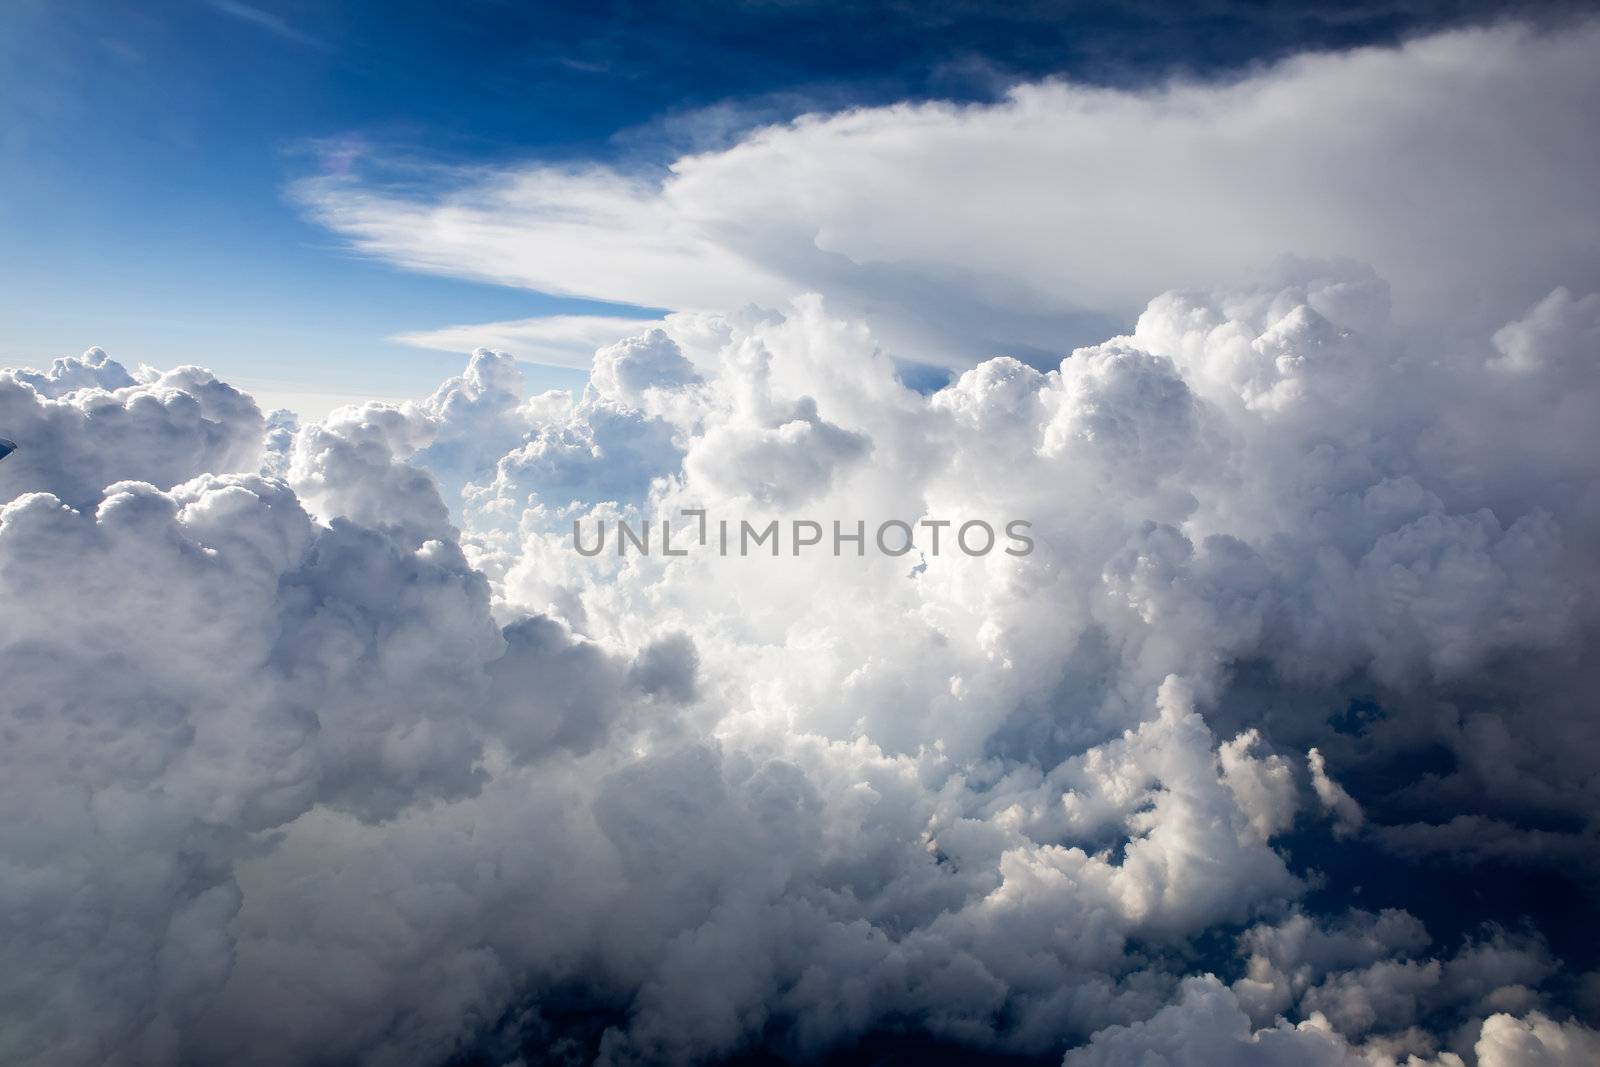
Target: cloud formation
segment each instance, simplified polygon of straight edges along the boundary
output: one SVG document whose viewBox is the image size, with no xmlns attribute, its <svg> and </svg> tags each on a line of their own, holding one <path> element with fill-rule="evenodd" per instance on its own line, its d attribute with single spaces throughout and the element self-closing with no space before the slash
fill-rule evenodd
<svg viewBox="0 0 1600 1067">
<path fill-rule="evenodd" d="M 1596 571 L 1592 418 L 1526 419 L 1553 390 L 1580 403 L 1598 388 L 1585 299 L 1558 293 L 1486 336 L 1473 359 L 1415 359 L 1387 321 L 1387 289 L 1368 272 L 1306 263 L 1251 289 L 1170 292 L 1151 302 L 1131 334 L 1078 350 L 1048 373 L 997 357 L 928 396 L 907 389 L 867 328 L 806 297 L 777 312 L 679 316 L 599 353 L 588 392 L 527 397 L 512 359 L 484 350 L 425 402 L 356 406 L 300 427 L 195 370 L 132 377 L 99 353 L 8 376 L 24 468 L 0 517 L 0 580 L 12 605 L 0 625 L 6 712 L 5 1056 L 40 1063 L 440 1063 L 467 1052 L 508 1063 L 559 1047 L 602 1063 L 706 1062 L 758 1046 L 805 1058 L 906 1028 L 972 1050 L 1096 1062 L 1581 1063 L 1597 1038 L 1548 934 L 1487 912 L 1455 946 L 1436 938 L 1426 913 L 1327 908 L 1326 874 L 1298 854 L 1338 845 L 1404 864 L 1423 854 L 1482 871 L 1504 860 L 1448 836 L 1453 818 L 1543 819 L 1514 862 L 1560 872 L 1593 838 L 1592 718 L 1585 717 Z M 936 552 L 923 526 L 911 556 L 577 555 L 569 520 L 672 515 L 685 506 L 747 518 L 1030 519 L 1038 546 L 1026 557 Z M 1396 776 L 1395 753 L 1451 751 L 1449 772 Z M 1342 722 L 1357 697 L 1380 711 Z"/>
<path fill-rule="evenodd" d="M 526 166 L 451 173 L 436 193 L 346 175 L 305 181 L 297 193 L 313 217 L 368 254 L 413 268 L 557 293 L 698 312 L 781 303 L 798 291 L 826 292 L 840 313 L 872 316 L 877 333 L 898 355 L 962 368 L 999 350 L 1048 362 L 1122 324 L 1154 293 L 1177 287 L 1242 283 L 1284 251 L 1311 258 L 1349 257 L 1374 266 L 1394 287 L 1405 322 L 1436 332 L 1449 318 L 1454 338 L 1480 336 L 1558 286 L 1600 289 L 1600 256 L 1590 176 L 1600 164 L 1591 119 L 1600 104 L 1596 24 L 1583 21 L 1540 33 L 1514 23 L 1426 36 L 1403 45 L 1301 56 L 1229 79 L 1120 90 L 1053 81 L 1020 84 L 994 105 L 899 104 L 803 118 L 751 131 L 729 147 L 671 159 L 662 178 L 599 167 Z M 569 362 L 521 324 L 490 324 L 474 343 L 509 341 L 523 358 Z"/>
<path fill-rule="evenodd" d="M 990 107 L 915 106 L 806 119 L 679 163 L 664 186 L 600 171 L 499 174 L 441 206 L 337 184 L 305 191 L 326 219 L 405 265 L 553 286 L 684 308 L 599 347 L 585 392 L 530 395 L 513 356 L 485 348 L 424 401 L 354 405 L 303 425 L 194 368 L 129 372 L 100 353 L 0 375 L 0 432 L 19 444 L 0 469 L 0 1060 L 51 1065 L 709 1063 L 740 1056 L 845 1057 L 893 1044 L 1044 1062 L 1479 1067 L 1590 1063 L 1600 1042 L 1595 916 L 1600 575 L 1600 358 L 1591 201 L 1576 193 L 1594 141 L 1571 137 L 1592 98 L 1591 27 L 1557 38 L 1505 28 L 1433 37 L 1398 50 L 1303 58 L 1229 84 L 1130 94 L 1039 84 Z M 572 523 L 679 521 L 688 508 L 716 521 L 907 523 L 909 553 L 576 553 Z M 969 360 L 941 389 L 909 387 L 902 361 L 955 362 L 976 333 L 944 330 L 956 320 L 1037 328 L 1066 358 Z M 962 524 L 1030 521 L 1031 553 L 962 552 Z M 1290 257 L 1238 281 L 1247 261 L 1331 234 L 1378 265 Z M 1073 309 L 1125 304 L 1129 330 L 1070 344 Z M 1487 219 L 1520 165 L 1550 179 L 1513 219 Z M 1363 191 L 1393 181 L 1392 202 L 1373 206 Z M 1166 200 L 1177 167 L 1191 195 Z"/>
<path fill-rule="evenodd" d="M 137 478 L 166 488 L 205 472 L 227 473 L 255 468 L 265 425 L 254 400 L 198 367 L 182 367 L 165 373 L 143 368 L 133 375 L 96 347 L 79 357 L 57 359 L 47 371 L 0 370 L 0 423 L 21 447 L 0 466 L 0 496 L 7 500 L 27 491 L 46 491 L 75 506 L 94 502 L 107 484 Z"/>
</svg>

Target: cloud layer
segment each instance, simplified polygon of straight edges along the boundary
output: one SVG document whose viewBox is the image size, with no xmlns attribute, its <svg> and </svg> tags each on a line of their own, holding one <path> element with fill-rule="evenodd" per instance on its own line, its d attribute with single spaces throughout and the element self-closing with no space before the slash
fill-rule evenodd
<svg viewBox="0 0 1600 1067">
<path fill-rule="evenodd" d="M 1387 323 L 1386 286 L 1369 274 L 1302 264 L 1297 284 L 1159 296 L 1130 335 L 1079 350 L 1049 373 L 997 357 L 929 396 L 906 389 L 866 328 L 805 297 L 780 312 L 682 316 L 600 353 L 585 396 L 524 396 L 514 361 L 484 350 L 425 402 L 350 408 L 300 428 L 194 370 L 132 376 L 99 352 L 7 378 L 17 451 L 0 528 L 5 614 L 6 1057 L 40 1063 L 441 1063 L 466 1051 L 505 1063 L 561 1049 L 602 1062 L 704 1062 L 759 1046 L 808 1057 L 902 1029 L 972 1049 L 1120 1064 L 1150 1052 L 1189 1063 L 1579 1063 L 1600 1038 L 1583 1023 L 1585 981 L 1538 926 L 1480 913 L 1453 944 L 1404 907 L 1373 911 L 1303 858 L 1337 845 L 1394 863 L 1446 860 L 1467 879 L 1511 865 L 1591 878 L 1570 859 L 1593 846 L 1591 677 L 1597 532 L 1595 301 L 1557 292 L 1453 360 L 1416 359 Z M 1038 547 L 1028 556 L 935 551 L 924 527 L 910 556 L 577 555 L 570 521 L 673 516 L 685 506 L 749 519 L 1030 519 Z M 1393 770 L 1397 755 L 1444 750 L 1448 766 L 1420 776 Z M 1454 835 L 1461 817 L 1497 830 Z"/>
<path fill-rule="evenodd" d="M 677 165 L 664 185 L 599 171 L 499 174 L 441 204 L 326 183 L 305 191 L 327 221 L 408 265 L 684 308 L 598 349 L 585 392 L 528 395 L 514 357 L 485 348 L 424 401 L 353 406 L 301 425 L 195 368 L 129 371 L 98 351 L 0 377 L 0 550 L 0 1061 L 49 1065 L 709 1063 L 746 1055 L 1019 1057 L 1035 1062 L 1483 1067 L 1592 1063 L 1600 1043 L 1600 965 L 1594 947 L 1600 599 L 1600 311 L 1589 173 L 1592 28 L 1548 38 L 1508 27 L 1290 63 L 1231 84 L 1128 94 L 1039 84 L 990 107 L 909 106 L 803 120 Z M 912 552 L 717 552 L 717 521 L 912 526 Z M 682 555 L 574 551 L 572 525 L 677 522 L 702 509 L 713 532 Z M 931 392 L 906 385 L 903 361 L 953 362 L 988 330 L 1029 324 L 1065 359 L 989 357 Z M 1028 520 L 1033 552 L 962 552 L 962 524 Z M 1072 348 L 1068 324 L 1128 305 L 1129 330 Z M 1244 279 L 1217 281 L 1304 243 L 1373 261 L 1286 258 Z"/>
<path fill-rule="evenodd" d="M 1395 288 L 1403 320 L 1476 337 L 1558 286 L 1600 289 L 1592 177 L 1600 163 L 1591 117 L 1600 107 L 1596 25 L 1582 22 L 1542 34 L 1514 24 L 1433 35 L 1396 49 L 1366 49 L 1300 57 L 1223 82 L 1177 82 L 1141 90 L 1094 89 L 1057 81 L 1018 85 L 995 105 L 910 104 L 852 110 L 754 130 L 727 149 L 675 158 L 660 177 L 592 166 L 450 171 L 442 191 L 418 194 L 413 170 L 398 188 L 345 175 L 305 181 L 297 192 L 314 217 L 367 253 L 409 267 L 547 291 L 681 310 L 724 310 L 752 302 L 775 307 L 798 291 L 825 291 L 842 314 L 870 314 L 880 335 L 900 355 L 962 368 L 997 351 L 1060 356 L 1128 320 L 1152 294 L 1173 287 L 1243 283 L 1282 252 L 1371 263 Z M 515 352 L 567 364 L 536 337 Z M 484 336 L 514 338 L 516 324 L 492 324 Z"/>
</svg>

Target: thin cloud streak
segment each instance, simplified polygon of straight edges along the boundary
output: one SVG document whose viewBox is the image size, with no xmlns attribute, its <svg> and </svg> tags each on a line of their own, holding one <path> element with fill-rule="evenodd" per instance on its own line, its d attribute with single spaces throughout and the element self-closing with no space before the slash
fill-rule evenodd
<svg viewBox="0 0 1600 1067">
<path fill-rule="evenodd" d="M 331 47 L 321 40 L 296 28 L 281 17 L 272 13 L 236 0 L 209 0 L 211 7 L 221 13 L 259 28 L 281 38 L 309 47 L 326 51 Z"/>
</svg>

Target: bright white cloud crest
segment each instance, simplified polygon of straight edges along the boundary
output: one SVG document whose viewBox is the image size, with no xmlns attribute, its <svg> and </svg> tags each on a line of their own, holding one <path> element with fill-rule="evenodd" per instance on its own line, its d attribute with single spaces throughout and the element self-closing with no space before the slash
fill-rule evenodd
<svg viewBox="0 0 1600 1067">
<path fill-rule="evenodd" d="M 962 106 L 939 103 L 858 109 L 757 130 L 729 149 L 678 158 L 661 181 L 595 168 L 568 170 L 538 165 L 483 173 L 434 198 L 387 191 L 344 176 L 306 182 L 298 193 L 316 217 L 370 254 L 413 268 L 653 307 L 718 311 L 754 302 L 775 307 L 800 290 L 827 292 L 841 314 L 870 314 L 880 336 L 901 355 L 956 366 L 1013 347 L 1065 354 L 1168 288 L 1242 283 L 1284 252 L 1316 258 L 1349 257 L 1372 265 L 1394 286 L 1404 322 L 1479 337 L 1559 285 L 1600 290 L 1600 226 L 1592 207 L 1600 144 L 1592 135 L 1592 115 L 1600 109 L 1599 30 L 1591 23 L 1544 36 L 1515 26 L 1440 34 L 1404 46 L 1301 57 L 1224 84 L 1184 83 L 1143 91 L 1097 90 L 1058 81 L 1018 86 L 999 104 Z M 526 357 L 568 363 L 540 334 L 524 335 Z M 459 344 L 467 335 L 458 327 L 421 342 Z M 518 324 L 501 323 L 478 337 L 516 337 Z"/>
<path fill-rule="evenodd" d="M 1417 135 L 1418 115 L 1369 128 L 1346 119 L 1402 77 L 1408 100 L 1445 98 L 1468 132 L 1497 129 L 1478 97 L 1517 71 L 1533 83 L 1500 112 L 1593 77 L 1573 59 L 1588 30 L 1560 42 L 1509 31 L 1448 36 L 1395 52 L 1305 60 L 1234 86 L 1131 98 L 1042 85 L 995 109 L 907 108 L 804 121 L 682 165 L 664 191 L 593 175 L 532 175 L 401 220 L 437 241 L 403 248 L 393 203 L 323 186 L 319 203 L 372 249 L 436 269 L 468 270 L 456 250 L 502 240 L 504 219 L 588 241 L 599 218 L 617 240 L 567 264 L 570 289 L 629 254 L 644 263 L 629 299 L 697 309 L 757 297 L 776 310 L 685 311 L 601 351 L 585 394 L 525 396 L 514 359 L 485 349 L 426 401 L 353 407 L 300 427 L 194 369 L 130 374 L 100 353 L 0 377 L 0 429 L 21 448 L 0 463 L 0 676 L 6 678 L 0 780 L 0 1059 L 46 1064 L 442 1063 L 465 1051 L 502 1064 L 551 1048 L 608 1064 L 708 1062 L 760 1045 L 801 1057 L 895 1030 L 1070 1064 L 1574 1064 L 1591 1062 L 1600 1035 L 1571 1013 L 1582 982 L 1533 927 L 1442 935 L 1416 914 L 1320 902 L 1319 848 L 1476 861 L 1561 864 L 1594 846 L 1594 639 L 1600 540 L 1600 303 L 1576 290 L 1512 295 L 1518 310 L 1493 323 L 1438 322 L 1438 304 L 1401 253 L 1375 255 L 1401 287 L 1353 265 L 1283 261 L 1261 282 L 1158 294 L 1128 334 L 1078 349 L 1048 372 L 1004 356 L 972 366 L 932 396 L 905 387 L 871 319 L 779 289 L 843 279 L 804 262 L 750 274 L 753 247 L 895 264 L 939 287 L 969 283 L 990 308 L 1127 300 L 1155 257 L 1131 244 L 1099 264 L 1018 240 L 1014 263 L 991 258 L 1051 179 L 1083 186 L 1085 220 L 1186 151 L 1199 193 L 1238 174 L 1217 161 L 1239 155 L 1263 166 L 1261 196 L 1380 138 Z M 969 556 L 921 538 L 910 555 L 577 555 L 570 523 L 675 517 L 682 506 L 737 520 L 1031 520 L 1034 552 Z M 1032 143 L 1045 157 L 1007 175 L 1023 184 L 907 235 L 904 215 L 871 211 L 883 173 L 938 173 L 989 187 L 994 177 L 955 164 Z M 1538 172 L 1562 176 L 1533 210 L 1572 214 L 1558 242 L 1541 214 L 1506 250 L 1554 248 L 1546 268 L 1584 286 L 1594 205 L 1573 202 L 1560 109 L 1524 146 Z M 1429 222 L 1445 262 L 1488 186 L 1470 184 Z M 1450 769 L 1394 780 L 1385 752 L 1447 752 Z M 1167 131 L 1134 155 L 1092 139 L 1132 119 Z M 1222 266 L 1244 263 L 1287 235 L 1253 223 Z M 1224 147 L 1195 144 L 1184 116 L 1219 110 Z M 541 253 L 507 258 L 508 281 L 549 286 Z M 1179 275 L 1186 241 L 1114 215 L 1127 240 L 1170 242 Z M 817 231 L 802 240 L 738 223 L 767 214 Z M 1067 114 L 1089 124 L 1071 142 L 1038 136 Z M 1270 222 L 1293 217 L 1277 195 L 1259 205 Z M 1522 812 L 1556 827 L 1520 838 Z M 1349 723 L 1353 696 L 1381 710 Z M 960 247 L 971 272 L 940 275 Z"/>
</svg>

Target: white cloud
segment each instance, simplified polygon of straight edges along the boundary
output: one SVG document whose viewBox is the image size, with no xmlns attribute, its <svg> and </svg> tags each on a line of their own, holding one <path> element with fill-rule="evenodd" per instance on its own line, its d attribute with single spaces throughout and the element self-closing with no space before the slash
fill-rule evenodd
<svg viewBox="0 0 1600 1067">
<path fill-rule="evenodd" d="M 1314 790 L 1323 808 L 1335 820 L 1335 832 L 1342 836 L 1348 836 L 1358 832 L 1366 820 L 1361 806 L 1342 786 L 1327 774 L 1324 755 L 1317 749 L 1313 747 L 1306 756 Z"/>
<path fill-rule="evenodd" d="M 646 391 L 658 389 L 673 390 L 701 381 L 692 365 L 683 355 L 677 343 L 662 329 L 652 329 L 600 348 L 593 355 L 591 385 L 600 395 L 636 406 L 644 407 Z"/>
<path fill-rule="evenodd" d="M 407 345 L 455 353 L 468 353 L 480 347 L 507 351 L 527 362 L 581 369 L 589 369 L 596 349 L 660 324 L 660 320 L 591 315 L 553 315 L 542 317 L 483 324 L 466 324 L 396 335 L 390 339 Z"/>
<path fill-rule="evenodd" d="M 1568 984 L 1553 941 L 1490 927 L 1436 949 L 1419 913 L 1363 903 L 1320 857 L 1365 849 L 1459 863 L 1539 865 L 1583 878 L 1600 793 L 1593 770 L 1600 523 L 1592 285 L 1580 241 L 1595 223 L 1556 165 L 1593 147 L 1565 138 L 1593 82 L 1570 41 L 1502 29 L 1423 40 L 1404 50 L 1302 59 L 1229 85 L 1136 95 L 1036 85 L 994 107 L 873 109 L 781 127 L 679 165 L 663 189 L 599 172 L 494 176 L 440 208 L 339 185 L 310 189 L 321 210 L 381 255 L 526 285 L 625 286 L 613 296 L 697 309 L 606 344 L 584 395 L 529 395 L 513 355 L 481 348 L 425 401 L 357 405 L 296 426 L 198 369 L 130 374 L 97 352 L 43 372 L 1 373 L 0 546 L 0 1057 L 49 1064 L 516 1062 L 527 1046 L 605 1063 L 694 1063 L 754 1050 L 816 1057 L 891 1027 L 990 1051 L 1099 1063 L 1452 1065 L 1592 1059 L 1593 1030 L 1563 1014 Z M 687 505 L 730 520 L 951 521 L 941 550 L 921 531 L 911 554 L 578 556 L 570 522 L 673 517 Z M 1166 269 L 1201 286 L 1159 293 L 1124 337 L 1097 337 L 1051 369 L 989 359 L 929 396 L 903 384 L 878 330 L 943 337 L 933 354 L 970 351 L 951 319 L 1056 329 L 1079 301 L 1120 304 Z M 1521 219 L 1473 227 L 1511 162 L 1441 176 L 1465 154 L 1504 153 L 1512 125 L 1544 98 L 1561 101 L 1519 141 L 1520 162 L 1557 177 Z M 1285 261 L 1252 283 L 1211 286 L 1271 246 L 1311 235 L 1345 238 L 1393 272 L 1393 286 L 1354 263 Z M 1029 519 L 1034 552 L 970 556 L 952 547 L 954 525 Z M 1422 284 L 1404 239 L 1436 242 L 1440 284 Z M 1454 314 L 1446 296 L 1482 282 L 1493 296 Z M 1229 941 L 1239 930 L 1237 982 L 1214 978 Z M 1579 288 L 1524 292 L 1549 269 Z M 1421 752 L 1449 769 L 1413 775 L 1403 757 Z M 1446 915 L 1455 930 L 1478 904 L 1466 891 Z M 860 300 L 791 294 L 810 282 Z"/>
<path fill-rule="evenodd" d="M 1577 817 L 1592 809 L 1588 719 L 1542 716 L 1575 683 L 1562 670 L 1462 722 L 1437 710 L 1447 694 L 1486 683 L 1506 656 L 1559 665 L 1594 619 L 1575 589 L 1594 575 L 1585 487 L 1571 488 L 1597 430 L 1579 423 L 1462 437 L 1549 390 L 1594 388 L 1564 339 L 1534 330 L 1510 379 L 1489 367 L 1388 359 L 1396 344 L 1369 275 L 1312 268 L 1277 286 L 1160 296 L 1131 335 L 1080 350 L 1049 373 L 1000 358 L 926 397 L 904 387 L 868 329 L 805 297 L 778 314 L 682 315 L 605 351 L 585 396 L 526 396 L 515 360 L 483 349 L 426 401 L 345 408 L 318 423 L 264 425 L 251 403 L 197 370 L 158 376 L 160 403 L 103 357 L 7 378 L 27 413 L 55 404 L 221 413 L 182 424 L 231 444 L 201 453 L 182 432 L 122 451 L 121 421 L 73 421 L 77 451 L 35 451 L 37 485 L 66 487 L 147 465 L 187 477 L 208 460 L 277 472 L 83 490 L 77 511 L 41 492 L 16 496 L 0 519 L 0 582 L 27 610 L 3 615 L 9 855 L 22 857 L 0 903 L 16 957 L 7 1050 L 41 1062 L 96 1063 L 115 1045 L 152 1064 L 181 1057 L 279 1065 L 322 1054 L 375 1063 L 445 1058 L 463 1046 L 515 1048 L 546 990 L 597 983 L 627 1009 L 591 1046 L 604 1062 L 691 1062 L 766 1040 L 800 1054 L 846 1045 L 891 1019 L 976 1048 L 1096 1057 L 1154 1048 L 1208 1062 L 1448 1063 L 1484 1017 L 1549 1010 L 1554 960 L 1537 942 L 1495 934 L 1435 957 L 1418 921 L 1395 911 L 1323 921 L 1291 911 L 1313 874 L 1278 846 L 1303 806 L 1290 753 L 1310 749 L 1310 789 L 1347 830 L 1361 811 L 1327 773 L 1323 750 L 1362 759 L 1303 687 L 1377 686 L 1391 713 L 1370 735 L 1453 746 L 1476 804 L 1516 806 L 1530 787 L 1472 753 L 1509 750 L 1542 766 L 1540 803 Z M 970 557 L 920 536 L 913 557 L 578 557 L 568 519 L 665 516 L 690 503 L 733 518 L 1030 518 L 1034 553 Z M 1246 922 L 1246 975 L 1229 990 L 1182 960 L 1205 931 Z M 1366 839 L 1481 860 L 1447 833 L 1378 825 Z M 1563 863 L 1580 842 L 1548 830 L 1518 860 Z M 1512 484 L 1506 448 L 1559 460 Z M 1456 802 L 1443 781 L 1409 799 L 1443 818 Z M 1448 412 L 1411 397 L 1453 395 Z"/>
<path fill-rule="evenodd" d="M 1220 83 L 1181 82 L 1137 91 L 1086 88 L 1059 81 L 1019 85 L 996 105 L 906 104 L 806 117 L 753 132 L 729 148 L 677 158 L 662 181 L 598 168 L 566 169 L 536 164 L 481 172 L 436 195 L 395 192 L 346 178 L 309 180 L 297 192 L 311 214 L 364 251 L 408 267 L 548 291 L 689 311 L 778 304 L 799 290 L 819 290 L 847 314 L 868 314 L 897 356 L 959 366 L 1009 348 L 1061 352 L 1134 313 L 1149 294 L 1170 288 L 1240 282 L 1280 255 L 1359 258 L 1390 280 L 1407 323 L 1451 321 L 1456 339 L 1485 332 L 1558 285 L 1600 289 L 1600 239 L 1587 177 L 1600 162 L 1589 118 L 1600 104 L 1593 23 L 1569 24 L 1541 34 L 1513 24 L 1427 36 L 1397 49 L 1368 49 L 1300 57 Z M 472 343 L 499 343 L 509 325 L 491 324 Z M 448 330 L 453 349 L 472 331 Z"/>
<path fill-rule="evenodd" d="M 147 480 L 166 488 L 202 473 L 250 470 L 255 467 L 264 430 L 262 415 L 253 400 L 200 368 L 186 367 L 163 373 L 143 368 L 134 376 L 99 349 L 91 349 L 81 357 L 57 359 L 48 371 L 0 370 L 0 424 L 19 448 L 0 465 L 0 500 L 8 500 L 27 491 L 48 491 L 75 505 L 93 505 L 106 485 L 125 479 Z"/>
<path fill-rule="evenodd" d="M 1366 1067 L 1369 1063 L 1321 1018 L 1315 1016 L 1297 1025 L 1283 1024 L 1255 1031 L 1225 986 L 1210 975 L 1186 980 L 1179 1000 L 1145 1021 L 1100 1031 L 1086 1047 L 1067 1053 L 1062 1067 L 1105 1067 L 1133 1063 L 1167 1064 L 1173 1067 L 1207 1067 L 1219 1064 L 1294 1067 L 1322 1065 L 1342 1067 Z"/>
<path fill-rule="evenodd" d="M 1485 1021 L 1476 1048 L 1480 1067 L 1570 1067 L 1593 1062 L 1600 1054 L 1600 1033 L 1575 1021 L 1563 1023 L 1551 1019 L 1536 1011 L 1521 1019 L 1505 1013 L 1496 1014 Z"/>
</svg>

